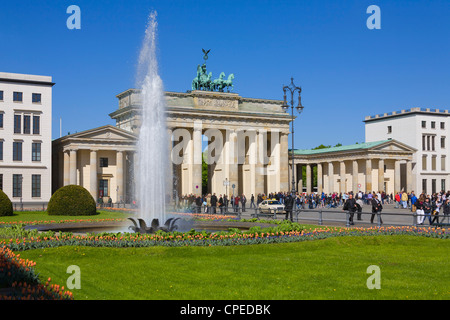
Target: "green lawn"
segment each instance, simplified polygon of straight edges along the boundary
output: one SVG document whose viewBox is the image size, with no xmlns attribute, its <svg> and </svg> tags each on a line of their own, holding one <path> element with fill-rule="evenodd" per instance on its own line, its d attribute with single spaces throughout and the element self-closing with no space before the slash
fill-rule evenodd
<svg viewBox="0 0 450 320">
<path fill-rule="evenodd" d="M 12 223 L 13 224 L 22 223 L 26 224 L 37 223 L 46 223 L 52 221 L 57 223 L 66 221 L 71 220 L 89 220 L 116 219 L 123 219 L 131 215 L 131 213 L 127 213 L 112 211 L 103 211 L 99 210 L 97 215 L 89 216 L 68 216 L 48 215 L 48 213 L 44 211 L 15 211 L 13 216 L 4 216 L 0 217 L 0 226 L 3 225 Z"/>
<path fill-rule="evenodd" d="M 229 299 L 376 299 L 450 299 L 450 276 L 448 272 L 450 247 L 450 241 L 416 236 L 370 236 L 364 237 L 338 237 L 321 240 L 282 244 L 218 247 L 184 247 L 118 248 L 65 247 L 20 252 L 22 258 L 37 262 L 36 269 L 43 281 L 50 277 L 53 283 L 64 285 L 69 276 L 66 272 L 68 265 L 78 265 L 81 270 L 81 289 L 72 290 L 75 299 L 212 299 L 216 300 Z M 369 290 L 365 284 L 369 276 L 366 272 L 369 265 L 378 265 L 381 270 L 381 289 Z"/>
</svg>

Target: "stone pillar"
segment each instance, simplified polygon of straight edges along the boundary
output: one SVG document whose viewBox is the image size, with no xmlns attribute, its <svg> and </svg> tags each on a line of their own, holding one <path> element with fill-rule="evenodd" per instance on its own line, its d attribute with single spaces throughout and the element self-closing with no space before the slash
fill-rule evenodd
<svg viewBox="0 0 450 320">
<path fill-rule="evenodd" d="M 123 170 L 124 162 L 124 155 L 123 151 L 117 151 L 116 154 L 116 184 L 118 189 L 117 192 L 117 197 L 116 202 L 119 202 L 123 200 L 124 190 L 124 178 L 123 174 L 124 174 Z"/>
<path fill-rule="evenodd" d="M 70 166 L 69 164 L 70 175 L 69 173 L 70 179 L 69 184 L 72 185 L 76 185 L 77 183 L 77 151 L 72 149 L 71 151 L 70 149 L 70 162 L 69 160 Z"/>
<path fill-rule="evenodd" d="M 406 166 L 406 184 L 407 192 L 411 192 L 413 188 L 412 183 L 413 185 L 412 176 L 412 161 L 408 160 L 407 159 Z"/>
<path fill-rule="evenodd" d="M 286 192 L 290 190 L 290 184 L 291 186 L 293 180 L 289 181 L 288 172 L 289 157 L 288 144 L 288 134 L 286 133 L 279 133 L 281 134 L 280 141 L 280 173 L 279 177 L 280 181 L 279 180 L 280 190 L 278 191 L 285 192 Z"/>
<path fill-rule="evenodd" d="M 346 191 L 346 166 L 344 161 L 341 161 L 340 164 L 340 191 L 341 193 L 345 193 Z"/>
<path fill-rule="evenodd" d="M 334 191 L 334 167 L 332 162 L 329 162 L 328 165 L 328 172 L 329 184 L 329 188 L 328 193 L 333 193 Z"/>
<path fill-rule="evenodd" d="M 384 159 L 379 159 L 378 166 L 378 191 L 382 192 L 383 190 L 384 192 Z"/>
<path fill-rule="evenodd" d="M 357 160 L 353 160 L 352 165 L 352 189 L 354 194 L 356 194 L 358 191 L 358 164 Z"/>
<path fill-rule="evenodd" d="M 373 189 L 372 191 L 372 160 L 370 159 L 366 159 L 366 179 L 365 177 L 366 185 L 365 187 L 366 189 L 365 191 L 368 193 L 374 191 Z"/>
<path fill-rule="evenodd" d="M 63 153 L 64 161 L 64 165 L 63 163 L 64 169 L 64 176 L 63 185 L 65 186 L 70 184 L 70 156 L 68 151 L 64 151 Z"/>
<path fill-rule="evenodd" d="M 266 150 L 264 147 L 264 139 L 263 134 L 258 129 L 256 132 L 256 150 L 255 181 L 255 199 L 258 194 L 265 194 L 265 188 L 264 184 L 265 178 L 264 179 L 265 173 L 265 158 L 266 160 L 265 154 Z"/>
<path fill-rule="evenodd" d="M 321 195 L 323 191 L 323 172 L 322 163 L 317 163 L 317 191 L 319 195 Z"/>
<path fill-rule="evenodd" d="M 306 193 L 308 193 L 308 194 L 312 192 L 312 177 L 311 170 L 312 172 L 311 164 L 307 164 L 306 167 Z"/>
<path fill-rule="evenodd" d="M 299 193 L 303 192 L 303 168 L 301 164 L 298 164 L 297 167 L 297 182 L 296 180 L 297 185 L 297 189 L 299 192 Z"/>
<path fill-rule="evenodd" d="M 95 201 L 97 202 L 98 194 L 98 186 L 97 165 L 97 150 L 91 150 L 90 153 L 90 192 Z"/>
<path fill-rule="evenodd" d="M 401 191 L 400 189 L 401 187 L 401 175 L 400 162 L 399 160 L 395 160 L 394 173 L 394 192 L 397 193 Z"/>
<path fill-rule="evenodd" d="M 193 163 L 192 167 L 193 185 L 193 193 L 196 195 L 202 195 L 202 129 L 194 125 L 193 134 Z"/>
</svg>

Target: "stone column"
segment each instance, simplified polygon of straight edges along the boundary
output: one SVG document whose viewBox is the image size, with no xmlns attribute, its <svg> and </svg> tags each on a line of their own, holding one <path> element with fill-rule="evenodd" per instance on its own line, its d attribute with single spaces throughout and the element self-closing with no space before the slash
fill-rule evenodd
<svg viewBox="0 0 450 320">
<path fill-rule="evenodd" d="M 406 166 L 406 184 L 407 192 L 411 192 L 413 188 L 412 183 L 413 185 L 412 176 L 412 161 L 408 160 L 407 159 Z"/>
<path fill-rule="evenodd" d="M 401 187 L 401 175 L 400 162 L 399 160 L 395 160 L 394 175 L 394 192 L 397 193 L 401 191 L 400 189 Z"/>
<path fill-rule="evenodd" d="M 308 193 L 308 194 L 312 192 L 312 183 L 311 164 L 307 164 L 306 167 L 306 193 Z"/>
<path fill-rule="evenodd" d="M 256 150 L 255 181 L 255 199 L 258 194 L 265 193 L 264 177 L 266 173 L 265 172 L 265 154 L 266 150 L 264 147 L 264 139 L 263 134 L 258 129 L 256 132 Z"/>
<path fill-rule="evenodd" d="M 193 179 L 193 190 L 195 195 L 201 195 L 202 191 L 202 129 L 194 126 L 193 133 L 193 165 L 192 169 Z"/>
<path fill-rule="evenodd" d="M 124 163 L 123 158 L 124 160 L 124 155 L 123 151 L 117 151 L 116 154 L 116 184 L 118 189 L 117 192 L 117 197 L 116 202 L 119 202 L 123 200 L 124 190 L 124 182 L 123 169 Z"/>
<path fill-rule="evenodd" d="M 353 160 L 352 165 L 352 189 L 354 194 L 356 194 L 358 191 L 358 164 L 357 160 Z"/>
<path fill-rule="evenodd" d="M 329 188 L 328 193 L 333 193 L 334 191 L 334 167 L 332 162 L 329 162 L 328 165 L 328 172 L 329 184 Z"/>
<path fill-rule="evenodd" d="M 299 192 L 299 193 L 303 192 L 303 168 L 301 164 L 298 164 L 297 167 L 297 182 L 296 180 L 297 185 L 297 189 Z"/>
<path fill-rule="evenodd" d="M 378 166 L 378 191 L 382 192 L 383 190 L 384 192 L 384 159 L 379 159 Z"/>
<path fill-rule="evenodd" d="M 279 179 L 280 191 L 285 192 L 289 191 L 290 189 L 290 185 L 292 184 L 292 180 L 289 181 L 288 172 L 289 157 L 288 144 L 288 134 L 286 133 L 279 133 L 281 134 L 280 141 L 280 172 Z"/>
<path fill-rule="evenodd" d="M 97 165 L 97 150 L 91 150 L 90 153 L 90 192 L 95 201 L 97 202 L 98 194 L 98 186 Z"/>
<path fill-rule="evenodd" d="M 323 182 L 322 184 L 323 178 L 323 172 L 322 163 L 317 163 L 317 191 L 319 195 L 321 195 L 323 191 Z"/>
<path fill-rule="evenodd" d="M 63 163 L 64 169 L 64 176 L 63 185 L 65 186 L 70 184 L 70 156 L 68 151 L 64 151 L 63 153 L 64 161 L 64 165 Z"/>
<path fill-rule="evenodd" d="M 70 179 L 69 184 L 72 185 L 76 185 L 77 183 L 77 150 L 72 150 L 74 149 L 70 150 L 70 162 L 69 160 L 70 166 L 69 164 L 70 175 L 69 173 Z"/>
<path fill-rule="evenodd" d="M 365 185 L 366 190 L 364 190 L 368 193 L 374 191 L 373 189 L 372 191 L 372 160 L 370 159 L 366 159 L 366 187 Z"/>
<path fill-rule="evenodd" d="M 341 193 L 345 193 L 346 191 L 346 166 L 344 161 L 341 161 L 340 164 L 340 191 Z"/>
</svg>

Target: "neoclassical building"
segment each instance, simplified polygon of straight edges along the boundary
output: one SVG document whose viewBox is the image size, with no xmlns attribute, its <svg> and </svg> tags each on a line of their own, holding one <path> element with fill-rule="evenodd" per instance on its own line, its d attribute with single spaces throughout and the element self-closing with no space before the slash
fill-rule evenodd
<svg viewBox="0 0 450 320">
<path fill-rule="evenodd" d="M 305 192 L 333 193 L 360 192 L 384 191 L 389 194 L 403 190 L 410 192 L 413 188 L 413 155 L 417 150 L 396 140 L 388 139 L 351 145 L 314 150 L 294 150 L 294 177 L 296 184 L 296 189 Z M 303 175 L 302 166 L 306 167 L 306 175 Z M 312 179 L 314 171 L 317 179 Z M 315 186 L 312 181 L 316 180 Z"/>
<path fill-rule="evenodd" d="M 207 149 L 208 182 L 207 191 L 219 194 L 252 194 L 289 191 L 288 174 L 288 139 L 291 116 L 282 109 L 283 101 L 277 100 L 246 98 L 234 93 L 194 90 L 184 93 L 166 92 L 167 109 L 168 151 L 172 160 L 174 189 L 178 195 L 194 194 L 198 195 L 202 193 L 202 156 Z M 133 158 L 140 156 L 136 146 L 141 120 L 140 112 L 141 100 L 140 90 L 130 89 L 117 95 L 120 107 L 109 116 L 116 121 L 116 127 L 106 126 L 62 137 L 53 142 L 53 161 L 54 165 L 53 190 L 68 184 L 77 184 L 86 187 L 96 199 L 100 197 L 111 198 L 113 202 L 121 201 L 128 202 L 132 200 L 133 176 L 135 171 Z"/>
</svg>

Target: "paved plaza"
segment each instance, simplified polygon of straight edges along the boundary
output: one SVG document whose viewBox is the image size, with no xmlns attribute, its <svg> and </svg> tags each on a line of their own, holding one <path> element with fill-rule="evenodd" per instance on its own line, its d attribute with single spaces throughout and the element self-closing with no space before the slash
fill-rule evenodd
<svg viewBox="0 0 450 320">
<path fill-rule="evenodd" d="M 346 226 L 347 222 L 346 212 L 342 210 L 342 206 L 335 208 L 322 208 L 318 207 L 314 209 L 301 209 L 297 216 L 294 212 L 294 221 L 305 224 L 313 224 L 320 225 L 320 212 L 322 215 L 322 226 Z M 411 209 L 396 208 L 396 204 L 384 204 L 381 218 L 383 222 L 382 226 L 414 226 L 416 218 L 411 210 Z M 364 227 L 377 226 L 378 221 L 376 216 L 373 223 L 370 222 L 371 219 L 372 209 L 371 205 L 362 205 L 361 220 L 358 220 L 357 214 L 354 215 L 354 227 Z M 255 209 L 248 209 L 241 214 L 241 218 L 246 219 L 252 218 L 255 211 Z M 276 220 L 281 220 L 285 218 L 285 214 L 277 214 Z M 442 217 L 439 221 L 449 224 L 449 217 L 446 217 L 444 222 Z M 425 219 L 423 226 L 427 227 L 429 224 L 428 219 Z M 259 217 L 262 219 L 270 219 L 270 217 Z"/>
</svg>

